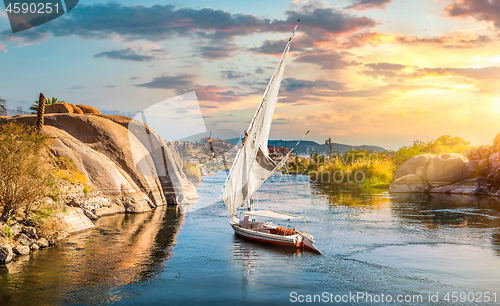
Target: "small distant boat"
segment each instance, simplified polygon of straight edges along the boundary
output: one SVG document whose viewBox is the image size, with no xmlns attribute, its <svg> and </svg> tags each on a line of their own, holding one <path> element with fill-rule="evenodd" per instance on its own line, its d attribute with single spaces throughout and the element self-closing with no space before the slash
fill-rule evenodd
<svg viewBox="0 0 500 306">
<path fill-rule="evenodd" d="M 300 142 L 277 164 L 269 157 L 267 148 L 270 129 L 275 106 L 291 42 L 298 24 L 297 22 L 283 53 L 248 129 L 242 145 L 237 154 L 223 189 L 222 197 L 230 214 L 230 224 L 236 234 L 247 239 L 267 243 L 309 250 L 321 254 L 319 250 L 314 246 L 314 240 L 312 235 L 305 231 L 300 231 L 269 222 L 255 221 L 256 217 L 286 220 L 300 218 L 294 215 L 268 210 L 254 210 L 253 195 L 266 180 L 284 165 L 292 151 Z M 238 217 L 235 213 L 246 203 L 247 207 Z"/>
</svg>

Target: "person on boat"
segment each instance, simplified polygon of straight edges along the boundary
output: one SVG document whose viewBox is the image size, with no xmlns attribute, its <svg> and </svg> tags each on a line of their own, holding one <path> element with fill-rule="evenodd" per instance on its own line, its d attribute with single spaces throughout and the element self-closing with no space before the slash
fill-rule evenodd
<svg viewBox="0 0 500 306">
<path fill-rule="evenodd" d="M 244 138 L 242 142 L 242 145 L 244 145 L 247 139 L 248 135 L 247 131 L 245 129 L 244 132 Z"/>
</svg>

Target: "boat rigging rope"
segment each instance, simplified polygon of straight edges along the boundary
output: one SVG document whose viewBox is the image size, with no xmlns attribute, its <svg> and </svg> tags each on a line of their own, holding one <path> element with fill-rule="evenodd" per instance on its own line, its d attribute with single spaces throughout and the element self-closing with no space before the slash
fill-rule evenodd
<svg viewBox="0 0 500 306">
<path fill-rule="evenodd" d="M 296 199 L 299 199 L 299 197 L 296 184 L 293 186 L 296 188 L 290 188 L 290 184 L 288 182 L 286 178 L 289 175 L 288 162 L 287 160 L 284 165 L 286 170 L 287 174 L 282 174 L 283 179 L 285 183 L 287 189 L 289 188 L 294 190 L 295 191 Z M 304 137 L 308 135 L 309 131 L 306 132 L 306 133 L 297 143 L 290 151 L 285 157 L 286 158 L 288 158 L 288 156 L 298 145 L 302 141 Z M 300 213 L 301 215 L 305 225 L 307 233 L 309 234 L 308 228 L 307 225 L 305 218 L 301 209 L 299 207 Z"/>
</svg>

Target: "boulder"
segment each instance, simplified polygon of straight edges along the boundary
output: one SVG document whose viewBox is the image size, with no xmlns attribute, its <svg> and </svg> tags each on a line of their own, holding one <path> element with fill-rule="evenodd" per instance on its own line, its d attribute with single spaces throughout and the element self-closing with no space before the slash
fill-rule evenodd
<svg viewBox="0 0 500 306">
<path fill-rule="evenodd" d="M 433 154 L 423 154 L 421 155 L 415 156 L 411 158 L 400 166 L 396 172 L 395 179 L 396 180 L 400 178 L 409 174 L 416 174 L 416 169 L 420 167 L 422 167 L 426 168 L 428 165 L 431 159 L 432 159 L 436 156 Z M 421 178 L 424 179 L 426 178 Z"/>
<path fill-rule="evenodd" d="M 0 237 L 0 264 L 2 264 L 7 263 L 11 261 L 14 255 L 12 248 L 8 242 L 7 238 L 3 237 Z"/>
<path fill-rule="evenodd" d="M 76 105 L 63 102 L 61 102 L 56 104 L 50 105 L 46 105 L 45 108 L 45 113 L 47 114 L 60 113 L 70 113 L 83 114 L 83 111 L 77 106 Z"/>
<path fill-rule="evenodd" d="M 480 159 L 487 159 L 490 154 L 489 149 L 487 146 L 482 146 L 478 149 L 479 151 Z"/>
<path fill-rule="evenodd" d="M 429 163 L 426 170 L 426 176 L 429 184 L 433 187 L 452 184 L 453 183 L 470 177 L 477 174 L 477 169 L 474 169 L 474 163 L 470 163 L 467 158 L 459 154 L 453 153 L 447 153 L 433 157 Z"/>
<path fill-rule="evenodd" d="M 30 247 L 28 246 L 22 245 L 18 245 L 13 248 L 14 253 L 18 254 L 19 255 L 28 255 L 30 252 Z"/>
<path fill-rule="evenodd" d="M 500 157 L 499 159 L 500 153 L 497 152 L 490 155 L 488 161 L 491 170 L 496 171 L 497 167 L 498 169 L 500 165 Z"/>
<path fill-rule="evenodd" d="M 470 195 L 477 194 L 488 194 L 488 190 L 483 190 L 478 187 L 478 179 L 465 179 L 448 185 L 444 185 L 432 188 L 429 191 L 429 193 L 439 193 L 460 194 L 466 194 Z"/>
<path fill-rule="evenodd" d="M 15 240 L 21 244 L 27 246 L 31 245 L 32 241 L 33 242 L 29 237 L 22 233 L 15 236 Z"/>
<path fill-rule="evenodd" d="M 77 106 L 73 104 L 69 104 L 69 106 L 72 110 L 72 113 L 77 114 L 83 114 L 83 111 Z"/>
<path fill-rule="evenodd" d="M 11 232 L 14 234 L 12 235 L 16 235 L 22 232 L 22 228 L 21 228 L 20 224 L 17 223 L 11 226 Z"/>
<path fill-rule="evenodd" d="M 425 192 L 425 186 L 420 177 L 414 174 L 409 174 L 398 179 L 392 182 L 389 189 L 389 192 L 394 193 L 408 193 L 421 192 Z"/>
<path fill-rule="evenodd" d="M 500 144 L 500 133 L 498 134 L 497 135 L 494 139 L 493 142 L 496 146 L 499 142 Z"/>
<path fill-rule="evenodd" d="M 24 234 L 30 238 L 36 240 L 38 239 L 38 237 L 36 233 L 36 229 L 33 227 L 24 226 L 22 230 Z"/>
<path fill-rule="evenodd" d="M 101 114 L 101 112 L 96 108 L 91 106 L 85 105 L 78 105 L 76 106 L 82 110 L 84 114 Z"/>
<path fill-rule="evenodd" d="M 471 157 L 469 159 L 475 160 L 479 160 L 480 158 L 479 149 L 476 147 L 472 147 L 471 150 Z"/>
<path fill-rule="evenodd" d="M 466 149 L 460 154 L 469 159 L 472 157 L 472 149 L 470 148 Z"/>
<path fill-rule="evenodd" d="M 84 209 L 83 208 L 83 212 L 85 216 L 91 220 L 97 220 L 98 218 L 95 214 L 88 210 Z"/>
<path fill-rule="evenodd" d="M 488 159 L 482 159 L 478 161 L 477 166 L 478 169 L 480 174 L 483 175 L 485 175 L 488 171 L 489 166 Z"/>
<path fill-rule="evenodd" d="M 128 129 L 131 135 L 143 144 L 148 150 L 153 162 L 163 188 L 164 194 L 169 204 L 179 204 L 188 203 L 199 198 L 196 189 L 183 172 L 183 163 L 181 158 L 174 143 L 166 141 L 152 129 L 140 122 L 124 116 L 116 115 L 95 115 L 97 116 L 108 119 Z M 140 159 L 136 160 L 136 162 L 140 162 Z M 136 154 L 135 158 L 140 157 Z"/>
<path fill-rule="evenodd" d="M 94 228 L 94 225 L 92 221 L 84 215 L 83 210 L 84 209 L 72 207 L 67 207 L 67 211 L 64 213 L 57 213 L 56 216 L 59 220 L 65 231 L 64 233 L 60 233 L 61 238 L 65 238 L 66 234 L 70 234 L 78 232 L 89 229 Z"/>
<path fill-rule="evenodd" d="M 30 247 L 31 250 L 38 250 L 40 248 L 38 244 L 36 243 L 32 243 Z"/>
<path fill-rule="evenodd" d="M 125 213 L 125 208 L 122 206 L 115 203 L 113 203 L 108 207 L 101 207 L 94 210 L 93 212 L 96 216 L 98 218 L 105 216 L 112 215 L 119 213 Z"/>
<path fill-rule="evenodd" d="M 36 243 L 40 248 L 45 248 L 49 246 L 49 243 L 46 238 L 41 238 L 37 240 Z"/>
<path fill-rule="evenodd" d="M 427 183 L 426 174 L 426 166 L 420 166 L 415 170 L 415 174 L 420 177 L 420 178 L 424 184 Z"/>
</svg>

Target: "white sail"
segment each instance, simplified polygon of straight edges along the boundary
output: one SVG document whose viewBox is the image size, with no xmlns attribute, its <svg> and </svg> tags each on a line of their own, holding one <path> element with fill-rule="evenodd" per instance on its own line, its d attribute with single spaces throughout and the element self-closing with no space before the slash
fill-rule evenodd
<svg viewBox="0 0 500 306">
<path fill-rule="evenodd" d="M 297 25 L 292 33 L 274 73 L 271 78 L 261 101 L 247 131 L 248 135 L 245 143 L 238 153 L 233 164 L 229 177 L 225 185 L 222 196 L 231 217 L 257 190 L 275 171 L 276 164 L 268 155 L 267 150 L 269 134 L 277 98 L 284 71 L 291 42 Z"/>
</svg>

